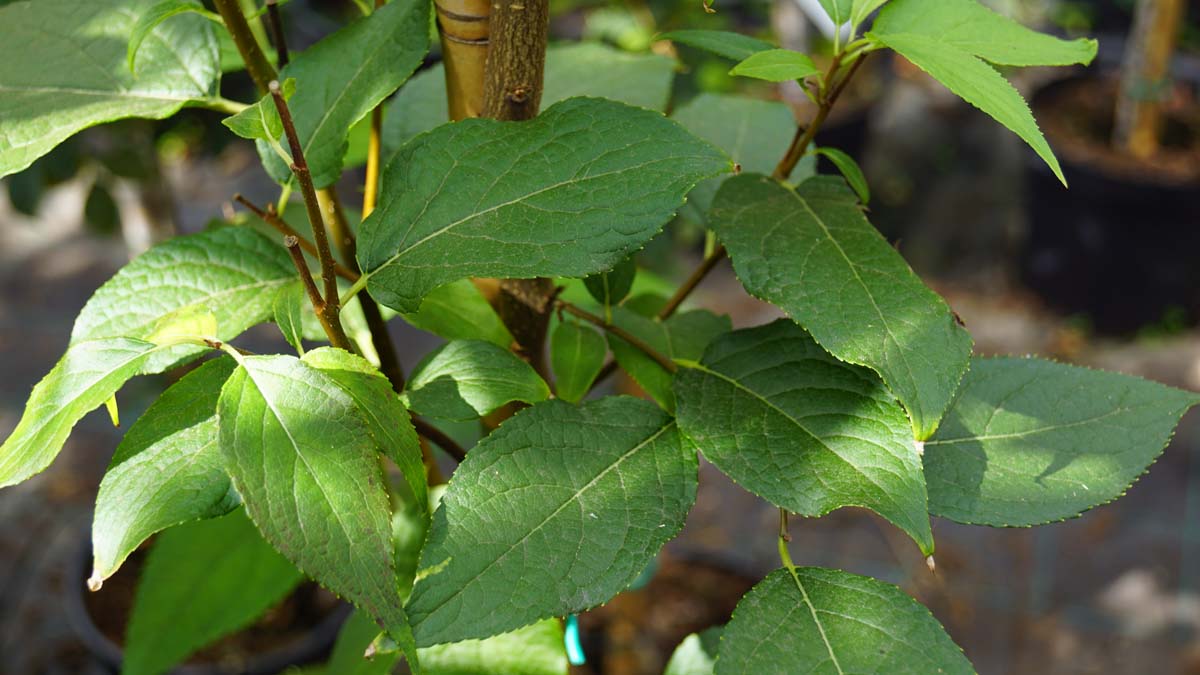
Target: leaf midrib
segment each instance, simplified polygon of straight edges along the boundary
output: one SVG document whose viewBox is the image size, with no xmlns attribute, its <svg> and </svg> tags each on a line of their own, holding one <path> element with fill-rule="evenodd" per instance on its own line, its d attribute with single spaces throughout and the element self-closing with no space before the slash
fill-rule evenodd
<svg viewBox="0 0 1200 675">
<path fill-rule="evenodd" d="M 674 426 L 676 421 L 672 420 L 624 453 L 566 499 L 552 512 L 478 572 L 457 587 L 453 592 L 424 614 L 426 618 L 431 617 L 450 601 L 465 592 L 468 587 L 476 582 L 493 567 L 514 551 L 571 504 L 577 502 L 583 494 L 592 488 L 603 478 L 636 453 L 652 443 Z"/>
</svg>

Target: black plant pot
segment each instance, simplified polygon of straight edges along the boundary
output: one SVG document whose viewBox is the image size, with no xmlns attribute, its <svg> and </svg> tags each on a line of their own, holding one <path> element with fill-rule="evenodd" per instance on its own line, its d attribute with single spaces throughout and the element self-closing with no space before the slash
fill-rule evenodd
<svg viewBox="0 0 1200 675">
<path fill-rule="evenodd" d="M 171 670 L 169 675 L 274 675 L 294 666 L 309 664 L 328 657 L 341 626 L 352 609 L 341 602 L 337 607 L 314 626 L 291 643 L 257 654 L 240 664 L 187 664 Z M 85 603 L 86 581 L 92 556 L 89 533 L 82 533 L 78 550 L 69 560 L 67 572 L 68 581 L 64 601 L 64 610 L 72 630 L 98 663 L 115 674 L 121 670 L 122 649 L 107 637 L 96 624 Z"/>
<path fill-rule="evenodd" d="M 1194 324 L 1200 319 L 1200 182 L 1149 171 L 1140 171 L 1098 159 L 1094 153 L 1071 153 L 1046 128 L 1071 188 L 1065 189 L 1044 163 L 1030 152 L 1027 173 L 1028 236 L 1021 266 L 1022 282 L 1059 313 L 1085 315 L 1096 332 L 1104 334 L 1130 334 L 1147 325 L 1163 322 Z M 1071 94 L 1071 87 L 1087 86 L 1089 79 L 1071 78 L 1051 84 L 1033 97 L 1034 114 L 1057 97 Z"/>
</svg>

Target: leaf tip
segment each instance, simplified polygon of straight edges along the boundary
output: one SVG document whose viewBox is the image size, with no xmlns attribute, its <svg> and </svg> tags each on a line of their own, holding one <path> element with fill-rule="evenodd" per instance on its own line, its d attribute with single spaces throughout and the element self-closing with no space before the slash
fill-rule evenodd
<svg viewBox="0 0 1200 675">
<path fill-rule="evenodd" d="M 925 559 L 926 565 L 931 574 L 936 574 L 936 563 L 934 558 L 932 555 L 928 555 Z"/>
<path fill-rule="evenodd" d="M 94 570 L 86 582 L 87 587 L 90 592 L 96 592 L 102 589 L 103 583 L 103 579 L 98 570 Z"/>
</svg>

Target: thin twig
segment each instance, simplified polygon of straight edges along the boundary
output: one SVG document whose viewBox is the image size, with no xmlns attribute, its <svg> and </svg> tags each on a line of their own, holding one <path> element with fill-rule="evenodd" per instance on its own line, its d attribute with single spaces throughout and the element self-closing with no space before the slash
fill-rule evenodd
<svg viewBox="0 0 1200 675">
<path fill-rule="evenodd" d="M 774 171 L 773 177 L 781 181 L 787 179 L 798 162 L 802 158 L 829 114 L 834 104 L 865 59 L 866 55 L 858 56 L 851 64 L 845 75 L 837 83 L 833 81 L 842 65 L 843 54 L 838 54 L 834 59 L 823 81 L 821 89 L 825 92 L 812 121 L 805 127 L 798 127 L 791 144 Z"/>
<path fill-rule="evenodd" d="M 246 66 L 247 71 L 261 94 L 268 91 L 270 82 L 276 78 L 276 71 L 266 58 L 243 14 L 238 0 L 214 0 L 214 5 L 220 14 Z"/>
<path fill-rule="evenodd" d="M 321 267 L 326 305 L 331 305 L 337 313 L 338 293 L 335 276 L 334 261 L 330 248 L 322 213 L 304 154 L 302 145 L 298 137 L 290 111 L 280 89 L 278 81 L 272 80 L 268 87 L 280 117 L 293 157 L 292 169 L 300 185 L 312 229 Z"/>
<path fill-rule="evenodd" d="M 675 363 L 633 334 L 616 325 L 605 322 L 603 318 L 589 312 L 572 304 L 560 300 L 555 304 L 558 308 L 599 327 L 628 343 L 644 353 L 670 373 L 676 372 L 677 368 Z"/>
<path fill-rule="evenodd" d="M 380 370 L 388 379 L 396 393 L 403 391 L 405 383 L 403 368 L 379 306 L 368 293 L 356 293 L 371 335 L 372 342 L 380 361 Z M 331 187 L 318 191 L 318 198 L 328 215 L 331 233 L 342 257 L 357 275 L 359 269 L 356 259 L 356 242 L 335 189 Z"/>
<path fill-rule="evenodd" d="M 316 286 L 300 248 L 299 241 L 296 236 L 288 235 L 284 237 L 284 244 L 296 268 L 311 303 L 316 307 L 323 303 L 319 291 Z"/>
<path fill-rule="evenodd" d="M 657 316 L 661 321 L 671 317 L 679 307 L 707 275 L 726 255 L 726 249 L 719 244 L 712 253 L 705 258 L 673 295 L 659 312 Z"/>
<path fill-rule="evenodd" d="M 280 13 L 278 7 L 277 0 L 266 0 L 266 4 L 268 21 L 267 22 L 277 54 L 277 65 L 281 69 L 289 63 L 289 56 Z"/>
<path fill-rule="evenodd" d="M 301 249 L 314 257 L 318 256 L 316 247 L 307 239 L 302 236 L 274 211 L 274 205 L 269 205 L 265 210 L 247 199 L 240 194 L 234 194 L 233 199 L 253 213 L 265 223 L 286 236 L 295 237 Z M 351 282 L 357 281 L 360 274 L 340 264 L 335 262 L 335 271 L 337 275 Z"/>
<path fill-rule="evenodd" d="M 412 415 L 412 422 L 417 433 L 421 436 L 436 444 L 457 461 L 461 463 L 466 457 L 466 450 L 449 436 L 439 429 L 416 415 Z"/>
</svg>

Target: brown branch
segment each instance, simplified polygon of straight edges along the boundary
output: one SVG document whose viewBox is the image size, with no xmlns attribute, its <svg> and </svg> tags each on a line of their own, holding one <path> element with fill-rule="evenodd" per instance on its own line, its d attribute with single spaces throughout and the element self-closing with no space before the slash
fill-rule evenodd
<svg viewBox="0 0 1200 675">
<path fill-rule="evenodd" d="M 277 0 L 266 0 L 266 4 L 268 21 L 268 26 L 277 55 L 277 65 L 281 69 L 287 65 L 289 61 L 289 56 L 282 21 L 277 2 Z"/>
<path fill-rule="evenodd" d="M 457 461 L 461 463 L 466 457 L 466 450 L 449 436 L 439 429 L 416 415 L 411 416 L 414 427 L 419 435 L 436 444 Z"/>
<path fill-rule="evenodd" d="M 221 16 L 246 66 L 247 71 L 261 94 L 268 93 L 269 83 L 277 77 L 275 69 L 269 62 L 254 36 L 237 0 L 214 0 L 214 5 Z"/>
<path fill-rule="evenodd" d="M 269 84 L 270 93 L 280 116 L 293 156 L 292 170 L 300 184 L 314 238 L 321 269 L 321 275 L 324 287 L 324 301 L 312 305 L 332 345 L 350 352 L 354 351 L 353 346 L 346 334 L 340 320 L 340 312 L 335 265 L 330 248 L 319 203 L 288 106 L 282 95 L 278 81 L 272 80 Z"/>
<path fill-rule="evenodd" d="M 387 378 L 397 393 L 403 391 L 405 383 L 404 373 L 384 318 L 378 305 L 368 293 L 359 292 L 357 296 L 371 335 L 372 342 L 380 361 L 380 369 Z M 356 258 L 356 240 L 345 217 L 339 198 L 333 187 L 318 191 L 318 198 L 322 203 L 329 218 L 330 228 L 341 255 L 357 274 L 359 270 Z"/>
<path fill-rule="evenodd" d="M 280 117 L 292 154 L 293 159 L 291 168 L 299 184 L 313 232 L 322 274 L 326 304 L 332 306 L 335 314 L 338 307 L 338 291 L 335 278 L 334 261 L 330 248 L 322 213 L 306 160 L 286 101 L 283 96 L 278 81 L 272 80 L 269 85 L 269 90 Z"/>
<path fill-rule="evenodd" d="M 542 95 L 548 23 L 548 0 L 515 0 L 493 4 L 490 19 L 490 45 L 488 49 L 484 86 L 484 114 L 488 117 L 504 120 L 527 120 L 537 116 Z"/>
<path fill-rule="evenodd" d="M 288 234 L 284 239 L 284 244 L 297 270 L 310 301 L 315 308 L 324 302 L 323 301 L 313 279 L 307 264 L 300 249 L 299 241 L 297 237 Z"/>
<path fill-rule="evenodd" d="M 560 300 L 556 302 L 556 306 L 562 310 L 599 327 L 628 343 L 648 356 L 670 373 L 676 372 L 677 368 L 675 363 L 636 336 L 617 325 L 608 323 L 602 318 L 572 304 Z"/>
<path fill-rule="evenodd" d="M 823 80 L 822 96 L 816 113 L 812 121 L 805 127 L 799 127 L 788 149 L 774 171 L 773 177 L 778 180 L 786 180 L 796 165 L 803 156 L 828 116 L 833 106 L 849 82 L 866 58 L 866 55 L 857 56 L 844 76 L 836 83 L 832 83 L 842 65 L 842 55 L 838 54 L 833 60 L 828 71 Z"/>
<path fill-rule="evenodd" d="M 714 251 L 702 261 L 683 284 L 678 289 L 659 312 L 657 316 L 661 321 L 671 317 L 679 307 L 707 275 L 726 255 L 726 249 L 722 246 L 718 245 Z"/>
<path fill-rule="evenodd" d="M 265 223 L 284 235 L 294 237 L 298 240 L 298 244 L 305 252 L 314 257 L 318 256 L 317 250 L 313 243 L 302 236 L 274 212 L 274 205 L 269 205 L 265 210 L 248 200 L 240 194 L 234 194 L 233 199 L 252 212 Z M 351 282 L 357 281 L 361 274 L 335 262 L 335 271 L 337 275 Z"/>
</svg>

